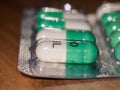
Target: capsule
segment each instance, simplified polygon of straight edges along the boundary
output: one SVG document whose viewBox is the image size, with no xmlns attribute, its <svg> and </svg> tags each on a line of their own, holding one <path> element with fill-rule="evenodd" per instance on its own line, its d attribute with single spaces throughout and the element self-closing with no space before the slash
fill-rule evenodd
<svg viewBox="0 0 120 90">
<path fill-rule="evenodd" d="M 111 47 L 115 48 L 114 47 L 120 42 L 120 31 L 114 31 L 110 36 L 110 43 Z"/>
<path fill-rule="evenodd" d="M 120 61 L 120 43 L 119 43 L 115 46 L 114 51 L 115 58 L 119 61 Z"/>
<path fill-rule="evenodd" d="M 97 10 L 96 17 L 97 15 L 98 20 L 100 20 L 105 13 L 111 13 L 109 12 L 119 11 L 120 9 L 120 3 L 116 2 L 118 3 L 112 3 L 106 2 L 108 3 L 103 3 Z"/>
<path fill-rule="evenodd" d="M 115 21 L 117 22 L 108 22 L 105 27 L 105 30 L 106 36 L 110 36 L 112 32 L 120 29 L 120 21 Z"/>
<path fill-rule="evenodd" d="M 45 30 L 41 30 L 41 31 L 37 33 L 36 37 L 36 41 L 39 41 L 37 40 L 46 38 L 59 39 L 65 39 L 69 40 L 67 39 L 72 40 L 79 40 L 86 41 L 90 41 L 94 43 L 96 42 L 94 41 L 96 41 L 94 36 L 92 32 L 88 31 L 80 31 L 66 30 L 60 30 L 62 31 L 55 30 L 57 31 L 53 30 L 43 29 Z"/>
<path fill-rule="evenodd" d="M 41 41 L 43 42 L 38 42 L 35 52 L 36 52 L 36 55 L 38 59 L 44 62 L 50 62 L 65 63 L 72 63 L 85 64 L 89 64 L 95 62 L 97 60 L 99 53 L 98 49 L 96 45 L 97 44 L 91 43 L 93 42 L 83 41 L 85 42 L 79 41 L 80 42 L 76 41 L 78 42 L 74 41 Z"/>
<path fill-rule="evenodd" d="M 69 20 L 63 21 L 65 20 L 57 21 L 46 20 L 42 20 L 36 24 L 36 30 L 39 31 L 45 28 L 50 29 L 58 28 L 59 29 L 72 29 L 79 30 L 77 29 L 85 30 L 89 30 L 90 32 L 91 28 L 90 25 L 86 22 L 85 21 L 73 20 Z"/>
<path fill-rule="evenodd" d="M 120 11 L 114 11 L 116 12 L 107 13 L 103 15 L 101 21 L 101 23 L 104 27 L 106 24 L 107 23 L 113 21 L 117 21 L 115 20 L 120 19 Z"/>
<path fill-rule="evenodd" d="M 39 12 L 38 10 L 38 13 L 36 15 L 36 20 L 38 20 L 38 21 L 42 19 L 44 19 L 48 17 L 50 17 L 62 19 L 62 18 L 67 19 L 74 19 L 79 20 L 77 19 L 82 20 L 86 20 L 86 18 L 84 14 L 77 12 L 79 11 L 74 10 L 68 11 L 64 11 L 60 9 L 51 8 L 47 7 L 42 8 Z"/>
</svg>

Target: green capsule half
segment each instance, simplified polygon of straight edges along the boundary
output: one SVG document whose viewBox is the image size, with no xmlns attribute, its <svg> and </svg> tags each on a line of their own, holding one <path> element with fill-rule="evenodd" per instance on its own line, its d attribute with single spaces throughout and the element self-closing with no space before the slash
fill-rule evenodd
<svg viewBox="0 0 120 90">
<path fill-rule="evenodd" d="M 120 61 L 120 43 L 119 43 L 115 46 L 114 51 L 114 55 L 117 60 Z"/>
<path fill-rule="evenodd" d="M 101 23 L 104 27 L 106 24 L 107 23 L 113 21 L 117 20 L 115 19 L 120 19 L 120 11 L 114 11 L 116 12 L 106 13 L 104 14 L 101 19 Z"/>
<path fill-rule="evenodd" d="M 105 27 L 105 30 L 106 36 L 110 36 L 112 32 L 120 29 L 120 21 L 113 22 L 112 20 L 112 22 L 108 22 Z"/>
<path fill-rule="evenodd" d="M 115 48 L 114 47 L 120 42 L 120 31 L 116 31 L 112 32 L 112 34 L 110 36 L 110 43 L 111 47 Z"/>
</svg>

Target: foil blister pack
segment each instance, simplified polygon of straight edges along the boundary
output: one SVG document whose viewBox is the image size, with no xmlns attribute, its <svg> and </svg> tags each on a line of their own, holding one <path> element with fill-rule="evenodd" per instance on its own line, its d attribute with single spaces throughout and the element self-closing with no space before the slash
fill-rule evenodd
<svg viewBox="0 0 120 90">
<path fill-rule="evenodd" d="M 28 8 L 23 11 L 23 14 L 21 30 L 20 47 L 19 51 L 18 66 L 19 71 L 29 76 L 31 76 L 41 78 L 48 78 L 69 79 L 80 79 L 95 78 L 116 77 L 120 77 L 120 73 L 119 70 L 120 66 L 120 62 L 116 59 L 113 53 L 114 50 L 112 49 L 108 40 L 105 34 L 103 26 L 100 24 L 99 20 L 93 19 L 89 19 L 93 22 L 90 28 L 85 24 L 79 24 L 81 25 L 76 34 L 76 31 L 72 31 L 71 28 L 73 28 L 73 24 L 71 27 L 69 20 L 65 19 L 65 21 L 63 20 L 60 21 L 60 25 L 56 23 L 55 31 L 49 30 L 52 26 L 48 27 L 50 25 L 46 25 L 47 28 L 44 28 L 45 29 L 43 30 L 38 31 L 37 32 L 36 28 L 43 28 L 45 26 L 36 26 L 36 27 L 35 29 L 36 22 L 35 23 L 36 18 L 36 14 L 37 10 L 34 8 Z M 41 38 L 37 37 L 39 32 L 40 32 L 44 33 L 44 32 L 41 31 L 46 31 L 45 33 L 51 32 L 54 34 L 50 34 L 50 36 L 46 35 L 49 37 L 47 38 L 43 38 L 43 37 L 39 35 L 40 37 Z M 64 30 L 61 31 L 61 29 L 66 29 L 64 28 L 69 28 L 68 32 Z M 45 49 L 49 48 L 49 50 L 45 51 L 44 52 L 43 48 Z M 59 27 L 59 31 L 57 28 L 61 25 L 66 27 Z M 85 31 L 78 31 L 80 28 Z M 53 32 L 58 33 L 57 36 L 53 36 L 56 35 Z M 97 14 L 93 14 L 93 17 L 96 17 L 96 15 Z M 90 21 L 86 19 L 85 22 L 90 22 Z M 87 33 L 86 36 L 83 35 L 83 33 Z M 87 34 L 91 32 L 94 34 Z M 80 34 L 79 38 L 76 36 Z M 97 16 L 100 17 L 98 14 Z M 56 17 L 55 20 L 57 19 Z M 50 24 L 53 25 L 55 24 Z M 85 26 L 86 28 L 83 27 Z"/>
</svg>

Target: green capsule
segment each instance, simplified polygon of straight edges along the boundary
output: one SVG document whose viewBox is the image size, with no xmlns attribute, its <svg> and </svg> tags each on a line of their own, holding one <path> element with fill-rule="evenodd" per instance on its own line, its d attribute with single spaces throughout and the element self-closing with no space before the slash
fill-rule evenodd
<svg viewBox="0 0 120 90">
<path fill-rule="evenodd" d="M 111 47 L 115 48 L 114 47 L 120 42 L 120 31 L 116 31 L 112 32 L 112 34 L 110 36 L 110 41 Z"/>
<path fill-rule="evenodd" d="M 114 49 L 114 53 L 115 57 L 119 62 L 120 60 L 120 43 L 118 43 Z"/>
<path fill-rule="evenodd" d="M 62 10 L 50 8 L 43 8 L 39 11 L 38 12 L 36 15 L 36 20 L 45 19 L 47 17 L 61 18 L 63 17 L 63 13 Z"/>
<path fill-rule="evenodd" d="M 112 22 L 108 22 L 105 27 L 105 30 L 106 36 L 110 36 L 112 32 L 120 29 L 120 21 L 113 22 L 112 20 Z"/>
<path fill-rule="evenodd" d="M 107 13 L 102 16 L 101 23 L 104 27 L 105 25 L 105 24 L 111 21 L 114 21 L 116 19 L 120 19 L 120 11 L 114 11 L 116 12 Z"/>
</svg>

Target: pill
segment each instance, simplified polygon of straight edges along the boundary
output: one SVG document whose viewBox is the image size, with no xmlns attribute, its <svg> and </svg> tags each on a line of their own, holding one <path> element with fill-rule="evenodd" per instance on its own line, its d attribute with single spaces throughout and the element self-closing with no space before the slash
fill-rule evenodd
<svg viewBox="0 0 120 90">
<path fill-rule="evenodd" d="M 110 36 L 110 43 L 111 47 L 115 47 L 120 41 L 120 31 L 116 31 L 112 32 L 112 34 Z"/>
<path fill-rule="evenodd" d="M 120 61 L 120 43 L 119 43 L 115 46 L 114 51 L 115 58 L 119 61 Z"/>
<path fill-rule="evenodd" d="M 94 43 L 96 42 L 94 41 L 96 41 L 94 36 L 92 32 L 88 31 L 79 31 L 67 30 L 63 30 L 59 31 L 61 30 L 54 31 L 56 30 L 52 30 L 44 29 L 45 30 L 41 30 L 41 31 L 37 33 L 36 38 L 37 42 L 39 39 L 49 38 L 54 39 L 66 39 L 75 40 L 90 41 Z"/>
<path fill-rule="evenodd" d="M 83 41 L 85 42 L 81 41 L 76 41 L 78 42 L 74 41 L 51 41 L 47 40 L 49 41 L 44 41 L 40 42 L 40 40 L 38 43 L 35 51 L 36 53 L 37 58 L 42 61 L 45 62 L 50 62 L 65 63 L 74 63 L 85 64 L 89 64 L 95 62 L 97 60 L 99 53 L 98 49 L 96 45 L 97 44 L 91 43 L 93 42 Z"/>
<path fill-rule="evenodd" d="M 100 20 L 102 16 L 106 13 L 114 12 L 115 11 L 119 11 L 120 9 L 120 3 L 113 3 L 105 2 L 107 3 L 103 3 L 100 7 L 98 7 L 96 14 L 98 20 Z"/>
<path fill-rule="evenodd" d="M 101 23 L 104 27 L 105 25 L 105 24 L 111 21 L 116 21 L 114 20 L 120 19 L 120 11 L 116 11 L 116 12 L 107 13 L 102 16 L 101 21 Z"/>
<path fill-rule="evenodd" d="M 85 21 L 75 20 L 69 20 L 63 21 L 65 20 L 57 21 L 46 20 L 42 20 L 35 25 L 37 26 L 35 26 L 37 31 L 39 31 L 44 28 L 51 29 L 57 28 L 62 29 L 71 29 L 80 30 L 78 29 L 85 30 L 89 30 L 90 32 L 91 28 L 90 25 L 86 22 Z"/>
<path fill-rule="evenodd" d="M 120 30 L 120 21 L 113 22 L 112 20 L 112 22 L 108 22 L 105 26 L 105 30 L 106 36 L 110 36 L 113 31 Z"/>
<path fill-rule="evenodd" d="M 43 8 L 39 11 L 38 12 L 36 15 L 36 20 L 46 19 L 44 18 L 48 17 L 52 17 L 62 19 L 62 18 L 67 19 L 73 19 L 86 20 L 86 19 L 85 15 L 74 10 L 68 11 L 64 11 L 60 9 L 51 8 L 45 7 Z"/>
</svg>

